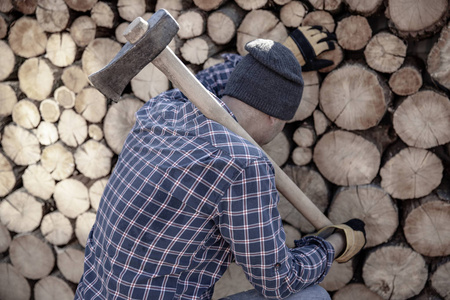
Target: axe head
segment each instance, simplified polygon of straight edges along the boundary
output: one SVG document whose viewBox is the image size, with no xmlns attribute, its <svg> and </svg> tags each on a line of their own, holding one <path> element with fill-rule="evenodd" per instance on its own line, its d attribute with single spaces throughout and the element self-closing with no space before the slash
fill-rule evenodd
<svg viewBox="0 0 450 300">
<path fill-rule="evenodd" d="M 98 71 L 88 76 L 91 83 L 108 98 L 117 101 L 125 88 L 130 81 L 135 76 L 147 65 L 162 52 L 176 34 L 179 28 L 178 24 L 166 9 L 159 9 L 148 21 L 149 26 L 147 30 L 139 40 L 133 44 L 128 41 L 112 60 L 104 67 Z"/>
</svg>

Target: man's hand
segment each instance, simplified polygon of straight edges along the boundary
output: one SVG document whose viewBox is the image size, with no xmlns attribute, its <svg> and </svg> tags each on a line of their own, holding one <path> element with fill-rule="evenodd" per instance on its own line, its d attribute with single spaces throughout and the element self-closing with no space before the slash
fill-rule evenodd
<svg viewBox="0 0 450 300">
<path fill-rule="evenodd" d="M 335 260 L 340 263 L 347 262 L 361 251 L 364 246 L 366 242 L 365 225 L 363 221 L 359 219 L 352 219 L 343 224 L 335 225 L 328 226 L 318 231 L 316 235 L 325 239 L 329 237 L 338 230 L 344 234 L 346 243 L 344 251 L 338 256 Z"/>
<path fill-rule="evenodd" d="M 334 63 L 331 60 L 317 59 L 317 56 L 323 52 L 329 50 L 334 50 L 335 48 L 333 41 L 336 40 L 335 36 L 327 31 L 326 29 L 321 26 L 300 26 L 292 32 L 283 44 L 293 52 L 302 67 L 302 71 L 307 71 L 318 70 L 332 65 Z"/>
</svg>

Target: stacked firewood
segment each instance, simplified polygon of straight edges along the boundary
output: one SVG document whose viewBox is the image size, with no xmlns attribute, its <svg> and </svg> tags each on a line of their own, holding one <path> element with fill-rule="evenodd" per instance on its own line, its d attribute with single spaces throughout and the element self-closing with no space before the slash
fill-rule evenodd
<svg viewBox="0 0 450 300">
<path fill-rule="evenodd" d="M 141 71 L 126 88 L 122 100 L 116 103 L 110 101 L 89 83 L 87 76 L 107 64 L 126 42 L 122 34 L 130 22 L 140 16 L 148 20 L 157 9 L 166 8 L 180 24 L 180 30 L 169 46 L 194 73 L 222 61 L 221 54 L 230 52 L 245 55 L 244 44 L 258 37 L 283 42 L 294 28 L 304 25 L 321 25 L 336 35 L 335 50 L 323 53 L 320 58 L 333 60 L 332 66 L 316 71 L 303 73 L 305 87 L 301 104 L 294 118 L 276 139 L 264 148 L 311 200 L 336 224 L 357 216 L 366 222 L 367 242 L 362 253 L 346 264 L 335 264 L 322 284 L 335 299 L 450 299 L 450 73 L 450 45 L 449 0 L 124 0 L 109 1 L 88 0 L 0 0 L 0 299 L 72 299 L 83 270 L 84 246 L 95 217 L 101 195 L 128 133 L 135 121 L 134 113 L 149 99 L 173 87 L 167 78 L 151 64 Z M 314 231 L 314 227 L 297 212 L 287 200 L 281 197 L 279 207 L 290 247 L 293 240 Z M 232 265 L 216 287 L 215 298 L 251 288 L 238 266 Z"/>
</svg>

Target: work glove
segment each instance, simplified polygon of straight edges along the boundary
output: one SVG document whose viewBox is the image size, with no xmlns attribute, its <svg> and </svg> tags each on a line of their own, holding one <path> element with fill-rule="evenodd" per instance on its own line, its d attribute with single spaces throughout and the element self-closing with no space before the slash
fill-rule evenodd
<svg viewBox="0 0 450 300">
<path fill-rule="evenodd" d="M 318 231 L 316 235 L 325 239 L 331 235 L 337 230 L 342 230 L 345 236 L 346 241 L 346 245 L 345 249 L 341 255 L 335 259 L 338 263 L 343 263 L 348 261 L 360 252 L 364 246 L 366 242 L 365 224 L 362 220 L 358 219 L 351 219 L 345 223 L 337 225 L 333 225 L 327 226 Z"/>
<path fill-rule="evenodd" d="M 300 26 L 293 31 L 284 42 L 283 45 L 290 49 L 296 57 L 302 67 L 302 71 L 307 71 L 318 70 L 332 65 L 334 61 L 322 59 L 317 59 L 318 55 L 325 51 L 335 49 L 334 41 L 336 40 L 334 34 L 329 33 L 326 29 L 321 26 Z"/>
</svg>

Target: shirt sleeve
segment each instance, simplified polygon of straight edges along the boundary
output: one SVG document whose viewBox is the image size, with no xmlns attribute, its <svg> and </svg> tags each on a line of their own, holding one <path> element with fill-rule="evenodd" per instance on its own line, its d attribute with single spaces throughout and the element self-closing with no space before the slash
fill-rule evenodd
<svg viewBox="0 0 450 300">
<path fill-rule="evenodd" d="M 282 299 L 307 287 L 321 282 L 330 268 L 334 258 L 334 249 L 330 243 L 318 237 L 306 237 L 296 242 L 297 248 L 289 249 L 285 243 L 285 235 L 277 206 L 279 198 L 275 185 L 272 167 L 269 162 L 256 161 L 243 171 L 229 188 L 219 207 L 219 228 L 225 240 L 229 243 L 234 254 L 236 263 L 242 267 L 252 285 L 262 294 L 268 298 Z"/>
</svg>

